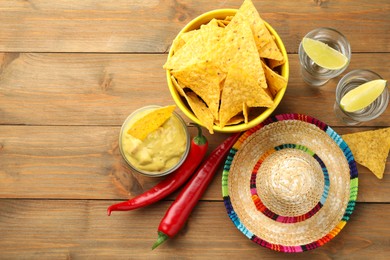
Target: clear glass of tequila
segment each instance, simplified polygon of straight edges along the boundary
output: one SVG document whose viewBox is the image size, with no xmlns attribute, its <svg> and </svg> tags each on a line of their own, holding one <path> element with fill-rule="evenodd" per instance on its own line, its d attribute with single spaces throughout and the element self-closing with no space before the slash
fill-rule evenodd
<svg viewBox="0 0 390 260">
<path fill-rule="evenodd" d="M 367 82 L 378 79 L 382 79 L 378 74 L 369 70 L 353 70 L 345 75 L 339 82 L 336 89 L 336 101 L 334 105 L 334 110 L 336 115 L 341 121 L 347 125 L 356 125 L 367 121 L 372 120 L 380 116 L 386 109 L 388 105 L 390 95 L 387 87 L 385 87 L 382 93 L 368 106 L 354 112 L 347 112 L 343 110 L 340 104 L 341 99 L 350 91 L 355 88 Z"/>
<path fill-rule="evenodd" d="M 330 47 L 339 52 L 343 54 L 348 60 L 344 67 L 337 69 L 331 69 L 325 68 L 320 66 L 316 63 L 308 56 L 303 47 L 302 41 L 301 41 L 298 52 L 301 66 L 301 73 L 304 81 L 308 84 L 312 86 L 319 86 L 323 85 L 333 78 L 341 74 L 347 67 L 349 63 L 351 56 L 351 50 L 350 45 L 348 41 L 345 36 L 335 29 L 322 27 L 323 28 L 318 28 L 311 31 L 304 37 L 322 42 L 326 44 Z"/>
</svg>

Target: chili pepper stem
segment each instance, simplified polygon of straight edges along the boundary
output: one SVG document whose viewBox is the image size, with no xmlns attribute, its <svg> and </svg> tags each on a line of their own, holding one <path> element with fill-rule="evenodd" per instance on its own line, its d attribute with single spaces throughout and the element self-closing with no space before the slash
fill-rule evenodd
<svg viewBox="0 0 390 260">
<path fill-rule="evenodd" d="M 166 241 L 169 237 L 168 235 L 164 234 L 164 233 L 159 231 L 158 234 L 158 238 L 154 245 L 152 246 L 152 250 L 153 250 Z"/>
<path fill-rule="evenodd" d="M 193 123 L 189 123 L 188 125 L 190 126 L 197 127 L 198 131 L 198 135 L 194 137 L 194 142 L 199 145 L 204 145 L 207 141 L 206 137 L 203 135 L 201 126 L 197 124 Z"/>
</svg>

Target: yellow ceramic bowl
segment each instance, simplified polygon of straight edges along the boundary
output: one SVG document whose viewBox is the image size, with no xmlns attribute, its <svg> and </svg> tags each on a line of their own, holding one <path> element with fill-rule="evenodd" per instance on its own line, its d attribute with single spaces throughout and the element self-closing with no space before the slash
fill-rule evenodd
<svg viewBox="0 0 390 260">
<path fill-rule="evenodd" d="M 216 125 L 213 126 L 214 131 L 228 133 L 245 131 L 257 125 L 269 117 L 279 104 L 285 93 L 286 87 L 278 92 L 274 100 L 274 104 L 272 107 L 268 108 L 256 117 L 247 123 L 241 123 L 236 125 L 226 126 L 222 128 Z M 238 9 L 218 9 L 203 14 L 189 22 L 179 33 L 176 38 L 185 32 L 197 29 L 199 29 L 202 24 L 206 24 L 214 18 L 223 19 L 228 16 L 234 16 Z M 189 107 L 186 102 L 177 91 L 174 86 L 171 79 L 171 74 L 169 70 L 167 70 L 166 75 L 170 92 L 176 104 L 183 113 L 192 121 L 202 126 L 202 124 Z M 276 42 L 286 61 L 281 67 L 281 75 L 287 79 L 289 76 L 289 64 L 286 50 L 284 45 L 278 34 L 276 32 L 268 23 L 264 23 L 270 32 L 275 38 Z M 173 53 L 171 48 L 168 56 L 171 57 Z"/>
</svg>

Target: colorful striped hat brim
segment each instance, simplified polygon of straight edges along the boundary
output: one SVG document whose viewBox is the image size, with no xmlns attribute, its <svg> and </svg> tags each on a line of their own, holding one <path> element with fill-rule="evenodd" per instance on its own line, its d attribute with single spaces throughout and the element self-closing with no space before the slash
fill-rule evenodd
<svg viewBox="0 0 390 260">
<path fill-rule="evenodd" d="M 292 253 L 301 252 L 318 248 L 329 241 L 338 234 L 348 221 L 354 209 L 358 190 L 358 175 L 355 161 L 349 147 L 335 131 L 326 124 L 310 116 L 299 114 L 283 114 L 269 118 L 259 125 L 243 133 L 231 150 L 224 167 L 222 179 L 222 193 L 228 216 L 237 228 L 250 240 L 262 246 L 276 251 Z"/>
</svg>

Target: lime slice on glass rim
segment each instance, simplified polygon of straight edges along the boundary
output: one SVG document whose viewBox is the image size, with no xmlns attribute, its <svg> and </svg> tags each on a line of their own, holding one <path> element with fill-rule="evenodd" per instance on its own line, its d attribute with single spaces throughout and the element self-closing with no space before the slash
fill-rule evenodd
<svg viewBox="0 0 390 260">
<path fill-rule="evenodd" d="M 346 93 L 342 98 L 340 102 L 340 106 L 344 111 L 349 112 L 354 112 L 362 109 L 368 106 L 373 102 L 381 95 L 384 90 L 386 86 L 387 81 L 382 79 L 378 79 L 376 80 L 372 80 L 365 83 L 357 87 Z"/>
<path fill-rule="evenodd" d="M 309 38 L 303 38 L 302 42 L 302 46 L 304 50 L 310 59 L 319 66 L 331 70 L 337 70 L 343 68 L 348 62 L 348 58 L 342 53 L 332 48 L 326 44 L 320 41 Z"/>
</svg>

